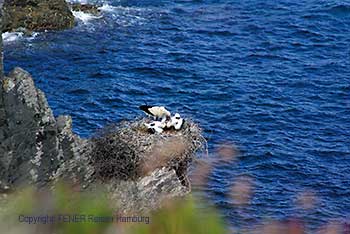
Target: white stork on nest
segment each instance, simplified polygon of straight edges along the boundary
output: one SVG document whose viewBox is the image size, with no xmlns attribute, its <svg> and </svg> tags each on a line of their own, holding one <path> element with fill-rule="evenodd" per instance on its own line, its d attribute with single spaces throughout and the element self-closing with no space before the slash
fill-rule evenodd
<svg viewBox="0 0 350 234">
<path fill-rule="evenodd" d="M 147 114 L 154 117 L 157 121 L 157 119 L 167 118 L 171 117 L 171 113 L 163 106 L 157 106 L 141 105 L 139 108 Z"/>
<path fill-rule="evenodd" d="M 145 123 L 145 125 L 148 129 L 149 132 L 154 133 L 163 133 L 164 130 L 168 130 L 172 129 L 179 130 L 181 129 L 185 121 L 180 115 L 181 114 L 177 113 L 172 117 L 170 112 L 163 106 L 156 106 L 142 105 L 138 108 L 143 111 L 148 115 L 154 117 L 154 121 L 150 123 Z M 161 121 L 157 120 L 161 119 Z"/>
</svg>

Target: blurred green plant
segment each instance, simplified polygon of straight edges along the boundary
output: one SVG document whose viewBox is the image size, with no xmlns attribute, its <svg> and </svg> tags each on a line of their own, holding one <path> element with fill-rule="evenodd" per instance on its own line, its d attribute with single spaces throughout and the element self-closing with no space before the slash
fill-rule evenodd
<svg viewBox="0 0 350 234">
<path fill-rule="evenodd" d="M 202 208 L 197 206 L 202 203 L 192 197 L 188 197 L 184 199 L 168 202 L 159 210 L 153 213 L 150 224 L 148 225 L 132 225 L 127 233 L 134 234 L 182 234 L 191 233 L 202 234 L 206 233 L 217 234 L 224 234 L 228 232 L 222 218 L 218 214 L 215 209 L 206 205 Z"/>
<path fill-rule="evenodd" d="M 55 189 L 50 191 L 42 189 L 38 190 L 32 187 L 26 188 L 7 196 L 7 203 L 0 214 L 0 226 L 1 230 L 6 230 L 6 233 L 14 233 L 19 234 L 26 233 L 45 233 L 70 234 L 85 233 L 89 234 L 104 233 L 110 225 L 110 223 L 104 222 L 64 222 L 58 220 L 58 218 L 67 218 L 69 214 L 73 219 L 76 214 L 78 218 L 82 214 L 89 214 L 100 217 L 105 216 L 111 216 L 113 211 L 109 207 L 107 196 L 103 193 L 91 193 L 75 191 L 73 186 L 61 183 L 55 187 Z M 28 224 L 28 222 L 24 222 L 24 217 L 43 217 L 38 224 Z M 54 222 L 46 222 L 44 219 L 45 215 L 57 218 Z"/>
<path fill-rule="evenodd" d="M 7 234 L 29 234 L 33 233 L 38 234 L 42 233 L 69 234 L 117 234 L 121 233 L 130 234 L 173 234 L 200 233 L 223 234 L 228 233 L 224 223 L 214 208 L 210 208 L 197 200 L 190 196 L 189 197 L 177 200 L 167 201 L 162 208 L 150 214 L 149 224 L 143 223 L 138 223 L 108 222 L 65 222 L 59 221 L 36 224 L 29 224 L 24 222 L 20 222 L 19 217 L 21 215 L 23 221 L 23 216 L 36 217 L 53 216 L 57 217 L 65 215 L 79 215 L 83 214 L 88 215 L 90 214 L 96 217 L 110 217 L 114 216 L 118 213 L 111 209 L 111 205 L 106 193 L 102 192 L 85 192 L 75 191 L 74 187 L 61 183 L 52 190 L 38 190 L 31 187 L 22 190 L 7 196 L 7 201 L 0 214 L 0 230 Z"/>
</svg>

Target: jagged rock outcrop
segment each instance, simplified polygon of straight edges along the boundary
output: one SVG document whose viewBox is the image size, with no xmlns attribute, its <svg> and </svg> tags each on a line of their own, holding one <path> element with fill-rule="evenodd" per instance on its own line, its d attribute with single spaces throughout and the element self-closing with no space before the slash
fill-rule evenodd
<svg viewBox="0 0 350 234">
<path fill-rule="evenodd" d="M 35 87 L 33 80 L 27 72 L 19 68 L 15 68 L 8 76 L 3 78 L 1 83 L 0 116 L 0 168 L 1 166 L 0 178 L 3 184 L 14 186 L 28 183 L 34 183 L 39 185 L 43 185 L 47 183 L 51 175 L 60 165 L 63 161 L 74 156 L 78 152 L 74 143 L 80 139 L 71 132 L 71 123 L 70 118 L 59 117 L 57 122 L 54 117 L 43 92 Z"/>
<path fill-rule="evenodd" d="M 31 31 L 54 30 L 60 30 L 70 28 L 74 26 L 74 17 L 67 4 L 65 0 L 4 0 L 3 11 L 3 32 L 15 30 L 19 28 L 24 28 Z"/>
<path fill-rule="evenodd" d="M 121 212 L 126 211 L 142 212 L 159 208 L 162 204 L 163 201 L 182 196 L 190 192 L 189 188 L 182 185 L 176 174 L 175 170 L 170 170 L 166 167 L 155 169 L 150 175 L 149 175 L 139 179 L 136 181 L 111 181 L 107 186 L 107 190 L 111 196 L 112 199 L 118 201 L 116 208 L 121 208 Z"/>
<path fill-rule="evenodd" d="M 120 211 L 142 211 L 158 208 L 163 199 L 185 195 L 190 191 L 189 184 L 183 184 L 175 169 L 166 165 L 153 168 L 145 175 L 136 179 L 129 179 L 111 178 L 107 181 L 101 181 L 96 175 L 96 168 L 93 163 L 91 151 L 93 147 L 93 141 L 81 138 L 72 132 L 72 119 L 68 116 L 54 117 L 43 92 L 36 88 L 33 80 L 29 73 L 20 68 L 16 68 L 1 80 L 0 97 L 0 192 L 10 188 L 15 188 L 20 185 L 34 184 L 40 186 L 54 186 L 56 181 L 67 180 L 80 186 L 81 190 L 93 190 L 102 185 L 106 188 L 112 198 L 116 200 Z"/>
</svg>

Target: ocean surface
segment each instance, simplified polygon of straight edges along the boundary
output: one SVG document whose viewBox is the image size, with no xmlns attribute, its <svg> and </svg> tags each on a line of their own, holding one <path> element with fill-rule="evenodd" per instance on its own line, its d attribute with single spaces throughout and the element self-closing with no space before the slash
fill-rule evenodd
<svg viewBox="0 0 350 234">
<path fill-rule="evenodd" d="M 348 219 L 350 215 L 350 1 L 331 0 L 327 1 L 313 0 L 263 0 L 236 1 L 222 0 L 195 0 L 161 1 L 141 0 L 111 1 L 89 1 L 101 4 L 102 16 L 98 17 L 75 12 L 77 26 L 73 29 L 60 32 L 40 32 L 28 37 L 13 33 L 4 35 L 5 57 L 5 69 L 8 73 L 15 66 L 23 67 L 32 74 L 38 87 L 45 92 L 55 115 L 68 114 L 73 117 L 75 132 L 85 137 L 91 136 L 95 131 L 108 123 L 137 117 L 143 114 L 136 108 L 143 103 L 165 105 L 171 110 L 198 121 L 203 128 L 211 151 L 221 142 L 235 142 L 242 153 L 237 162 L 216 166 L 204 191 L 208 199 L 216 204 L 227 221 L 233 225 L 249 224 L 270 218 L 279 219 L 298 216 L 316 226 L 334 219 Z M 252 177 L 254 186 L 254 193 L 250 206 L 243 211 L 235 208 L 227 194 L 235 178 L 243 175 Z M 317 196 L 317 206 L 309 211 L 301 210 L 296 204 L 298 193 L 312 190 Z"/>
</svg>

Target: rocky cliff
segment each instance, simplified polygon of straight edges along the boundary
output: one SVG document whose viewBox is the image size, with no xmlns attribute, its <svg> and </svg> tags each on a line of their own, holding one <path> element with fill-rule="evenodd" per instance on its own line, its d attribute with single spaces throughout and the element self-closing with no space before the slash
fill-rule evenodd
<svg viewBox="0 0 350 234">
<path fill-rule="evenodd" d="M 28 30 L 34 31 L 51 30 L 60 30 L 70 28 L 74 26 L 74 17 L 67 4 L 64 0 L 4 0 L 3 10 L 3 32 L 7 31 L 11 31 L 15 30 L 19 28 L 24 28 Z"/>
<path fill-rule="evenodd" d="M 44 93 L 36 88 L 30 75 L 25 71 L 17 67 L 7 76 L 3 78 L 1 82 L 0 113 L 0 176 L 1 184 L 14 186 L 29 183 L 45 184 L 49 180 L 51 173 L 57 169 L 62 161 L 68 158 L 73 157 L 75 152 L 74 143 L 78 141 L 78 137 L 72 134 L 70 127 L 71 122 L 69 117 L 59 117 L 55 119 L 45 97 Z"/>
<path fill-rule="evenodd" d="M 189 185 L 183 183 L 177 170 L 170 166 L 166 165 L 152 168 L 147 174 L 132 179 L 113 177 L 106 181 L 100 181 L 96 175 L 96 169 L 90 156 L 97 154 L 91 154 L 92 144 L 91 140 L 81 138 L 72 132 L 72 119 L 68 116 L 54 117 L 43 92 L 35 87 L 34 82 L 29 73 L 20 68 L 16 68 L 2 79 L 0 93 L 0 190 L 13 189 L 22 185 L 32 184 L 38 186 L 49 186 L 54 185 L 56 181 L 65 180 L 78 185 L 81 190 L 89 190 L 101 185 L 107 189 L 113 199 L 117 200 L 122 211 L 137 211 L 157 208 L 162 200 L 166 198 L 186 195 L 190 190 Z M 123 154 L 124 158 L 129 156 Z"/>
</svg>

